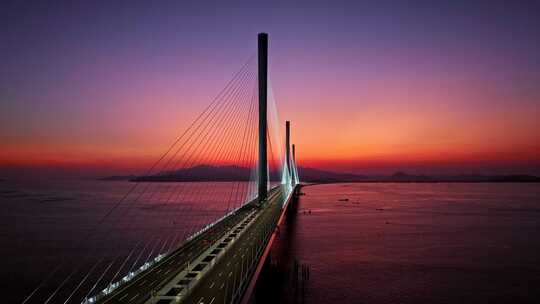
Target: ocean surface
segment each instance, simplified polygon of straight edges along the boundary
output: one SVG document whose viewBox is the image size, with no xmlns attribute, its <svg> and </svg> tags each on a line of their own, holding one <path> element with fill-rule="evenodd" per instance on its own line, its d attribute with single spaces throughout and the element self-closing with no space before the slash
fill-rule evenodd
<svg viewBox="0 0 540 304">
<path fill-rule="evenodd" d="M 20 303 L 39 286 L 39 288 L 28 303 L 45 303 L 53 294 L 48 303 L 63 303 L 67 298 L 69 303 L 79 303 L 88 293 L 92 295 L 112 282 L 118 281 L 129 271 L 133 271 L 157 255 L 177 247 L 181 242 L 236 207 L 247 198 L 247 193 L 252 190 L 247 182 L 211 182 L 178 183 L 172 182 L 140 183 L 133 189 L 135 183 L 123 181 L 63 180 L 42 181 L 36 180 L 20 182 L 0 182 L 0 220 L 2 227 L 0 234 L 0 267 L 2 271 L 1 282 L 3 293 L 0 303 Z"/>
<path fill-rule="evenodd" d="M 302 188 L 303 195 L 282 227 L 272 253 L 272 261 L 285 270 L 295 262 L 309 269 L 309 279 L 303 278 L 304 292 L 291 295 L 291 276 L 270 283 L 279 289 L 279 302 L 290 303 L 540 303 L 540 184 L 378 183 L 314 185 Z M 0 182 L 1 223 L 0 240 L 0 266 L 2 270 L 2 303 L 19 303 L 59 264 L 76 265 L 76 261 L 84 260 L 87 265 L 119 255 L 128 256 L 134 247 L 143 250 L 143 243 L 157 244 L 155 252 L 165 251 L 188 234 L 220 216 L 230 205 L 232 183 L 154 183 L 156 196 L 145 199 L 128 212 L 122 204 L 109 216 L 115 221 L 106 221 L 90 239 L 80 239 L 95 229 L 95 225 L 132 187 L 132 182 L 86 181 Z M 171 187 L 182 188 L 193 197 L 172 205 L 164 203 Z M 42 303 L 55 288 L 48 287 L 37 293 L 35 303 Z M 48 281 L 49 286 L 58 286 L 69 272 L 61 272 Z M 49 303 L 62 303 L 69 293 L 60 294 Z M 190 213 L 189 219 L 181 216 Z"/>
<path fill-rule="evenodd" d="M 359 184 L 329 184 L 303 187 L 295 216 L 290 216 L 280 232 L 280 236 L 273 251 L 273 263 L 290 264 L 295 260 L 309 269 L 309 279 L 305 280 L 304 293 L 295 291 L 293 281 L 282 275 L 279 302 L 288 303 L 528 303 L 540 303 L 540 184 L 438 183 Z"/>
</svg>

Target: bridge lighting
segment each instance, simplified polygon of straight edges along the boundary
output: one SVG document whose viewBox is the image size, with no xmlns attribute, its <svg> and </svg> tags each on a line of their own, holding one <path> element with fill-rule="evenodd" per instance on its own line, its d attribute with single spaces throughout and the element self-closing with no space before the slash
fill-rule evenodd
<svg viewBox="0 0 540 304">
<path fill-rule="evenodd" d="M 186 242 L 201 236 L 205 237 L 204 233 L 211 229 L 219 223 L 237 214 L 239 210 L 247 204 L 256 205 L 259 201 L 269 205 L 275 203 L 277 208 L 285 209 L 293 193 L 293 189 L 299 182 L 295 158 L 295 148 L 292 144 L 292 157 L 291 157 L 290 134 L 290 122 L 286 121 L 286 157 L 278 159 L 278 164 L 282 161 L 281 184 L 271 188 L 267 155 L 267 146 L 269 142 L 267 118 L 268 80 L 267 62 L 268 58 L 268 34 L 261 32 L 258 36 L 258 74 L 259 96 L 259 136 L 258 140 L 259 148 L 257 170 L 252 171 L 253 181 L 248 184 L 248 194 L 245 201 L 240 201 L 240 206 L 236 206 L 221 217 L 213 222 L 205 224 L 202 229 L 187 237 Z M 92 304 L 100 301 L 109 296 L 123 286 L 129 286 L 129 282 L 142 273 L 152 268 L 162 260 L 169 256 L 170 252 L 160 253 L 143 264 L 137 269 L 129 272 L 116 282 L 111 283 L 92 297 L 83 299 L 82 304 Z M 251 249 L 251 257 L 247 254 L 241 256 L 240 281 L 240 287 L 254 265 L 244 265 L 244 258 L 248 264 L 248 259 L 255 260 L 262 254 L 266 243 L 273 230 L 273 224 L 264 223 L 263 230 L 256 244 Z M 152 300 L 156 295 L 159 299 L 161 294 L 156 294 L 153 290 L 150 295 Z M 279 146 L 279 155 L 283 155 L 282 142 Z M 233 294 L 233 299 L 239 295 L 240 289 Z M 234 272 L 234 282 L 236 282 L 238 273 Z M 187 289 L 193 288 L 192 284 L 188 284 Z M 181 297 L 177 294 L 176 299 L 180 301 Z M 268 198 L 268 193 L 272 194 L 272 199 Z M 265 207 L 257 210 L 264 212 Z M 189 270 L 190 261 L 186 264 Z M 271 94 L 270 101 L 274 100 Z M 229 279 L 225 283 L 230 284 Z"/>
</svg>

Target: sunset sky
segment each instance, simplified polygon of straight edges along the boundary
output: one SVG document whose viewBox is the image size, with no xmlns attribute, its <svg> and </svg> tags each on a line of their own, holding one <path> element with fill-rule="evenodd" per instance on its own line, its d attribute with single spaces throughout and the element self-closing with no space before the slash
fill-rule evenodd
<svg viewBox="0 0 540 304">
<path fill-rule="evenodd" d="M 205 107 L 256 49 L 256 33 L 269 32 L 269 74 L 282 120 L 291 120 L 299 165 L 345 172 L 370 173 L 391 173 L 398 170 L 430 174 L 469 173 L 517 173 L 540 174 L 540 3 L 521 1 L 483 1 L 475 4 L 470 1 L 451 1 L 444 6 L 438 1 L 330 1 L 326 2 L 222 1 L 214 3 L 203 1 L 126 2 L 112 5 L 107 1 L 50 1 L 1 1 L 0 10 L 0 177 L 33 170 L 82 176 L 139 172 L 150 165 Z"/>
</svg>

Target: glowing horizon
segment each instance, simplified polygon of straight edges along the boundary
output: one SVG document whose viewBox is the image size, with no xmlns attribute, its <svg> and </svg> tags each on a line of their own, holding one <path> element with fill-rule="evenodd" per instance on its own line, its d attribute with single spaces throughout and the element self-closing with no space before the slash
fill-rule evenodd
<svg viewBox="0 0 540 304">
<path fill-rule="evenodd" d="M 308 5 L 284 5 L 279 12 L 266 4 L 267 16 L 251 17 L 262 5 L 246 3 L 240 8 L 221 7 L 209 12 L 196 5 L 161 7 L 149 12 L 147 6 L 104 8 L 97 4 L 75 6 L 57 4 L 45 7 L 21 3 L 7 4 L 3 14 L 2 39 L 10 43 L 0 52 L 2 63 L 0 101 L 0 178 L 22 168 L 53 168 L 87 174 L 134 173 L 147 169 L 212 99 L 255 48 L 256 35 L 261 29 L 270 33 L 270 77 L 282 121 L 292 121 L 292 142 L 297 145 L 297 165 L 342 172 L 363 173 L 386 173 L 402 170 L 418 173 L 454 173 L 459 172 L 540 174 L 540 93 L 538 19 L 525 7 L 516 7 L 512 15 L 499 12 L 496 5 L 471 4 L 463 10 L 451 5 L 404 6 L 399 10 L 369 4 L 329 5 L 319 1 Z M 102 27 L 94 26 L 93 20 L 99 20 Z"/>
</svg>

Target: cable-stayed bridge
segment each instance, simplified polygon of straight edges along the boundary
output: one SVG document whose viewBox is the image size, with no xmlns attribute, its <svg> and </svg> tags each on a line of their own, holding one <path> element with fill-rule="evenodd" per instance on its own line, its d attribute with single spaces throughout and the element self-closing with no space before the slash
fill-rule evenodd
<svg viewBox="0 0 540 304">
<path fill-rule="evenodd" d="M 277 226 L 294 196 L 299 184 L 294 145 L 290 144 L 290 122 L 285 123 L 285 141 L 281 137 L 279 116 L 273 92 L 268 83 L 268 35 L 261 32 L 258 36 L 258 56 L 251 56 L 221 91 L 181 134 L 148 171 L 134 179 L 131 188 L 113 204 L 78 238 L 73 251 L 81 253 L 74 256 L 68 255 L 43 277 L 39 284 L 24 297 L 24 303 L 247 303 L 271 244 Z"/>
</svg>

